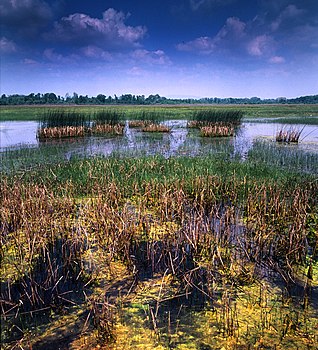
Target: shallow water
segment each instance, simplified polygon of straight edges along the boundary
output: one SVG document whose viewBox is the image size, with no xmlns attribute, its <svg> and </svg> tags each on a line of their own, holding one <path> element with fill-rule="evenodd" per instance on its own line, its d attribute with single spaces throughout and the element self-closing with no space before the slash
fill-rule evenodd
<svg viewBox="0 0 318 350">
<path fill-rule="evenodd" d="M 66 157 L 70 158 L 76 155 L 83 155 L 87 156 L 102 155 L 107 156 L 116 154 L 123 155 L 135 155 L 142 154 L 146 155 L 161 154 L 166 157 L 173 156 L 189 155 L 192 156 L 204 154 L 211 152 L 221 152 L 232 149 L 233 153 L 245 157 L 248 151 L 252 148 L 254 141 L 261 139 L 266 139 L 269 141 L 274 141 L 276 132 L 285 126 L 284 125 L 275 123 L 243 122 L 235 137 L 229 138 L 204 138 L 200 137 L 197 130 L 190 130 L 186 128 L 186 121 L 182 120 L 174 120 L 166 122 L 171 128 L 171 133 L 157 134 L 141 132 L 140 129 L 131 129 L 126 124 L 124 136 L 108 137 L 110 136 L 98 137 L 89 137 L 74 139 L 68 139 L 51 141 L 43 143 L 37 140 L 36 134 L 38 123 L 32 121 L 16 122 L 0 122 L 0 152 L 10 148 L 22 148 L 28 146 L 40 147 L 42 145 L 60 145 L 66 148 Z M 300 149 L 318 153 L 318 127 L 315 125 L 296 125 L 290 124 L 287 128 L 293 128 L 297 130 L 304 128 L 301 135 L 299 144 L 290 146 Z"/>
</svg>

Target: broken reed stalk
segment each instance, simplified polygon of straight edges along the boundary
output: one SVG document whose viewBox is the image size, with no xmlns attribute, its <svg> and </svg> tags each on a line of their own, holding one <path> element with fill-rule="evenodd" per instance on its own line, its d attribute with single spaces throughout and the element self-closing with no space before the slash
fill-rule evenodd
<svg viewBox="0 0 318 350">
<path fill-rule="evenodd" d="M 94 135 L 112 134 L 117 135 L 123 135 L 124 133 L 124 126 L 121 124 L 97 124 L 91 128 L 91 134 Z"/>
<path fill-rule="evenodd" d="M 130 120 L 128 123 L 129 127 L 132 128 L 143 128 L 149 125 L 150 123 L 151 125 L 151 121 L 143 120 Z"/>
<path fill-rule="evenodd" d="M 168 126 L 160 124 L 149 124 L 142 127 L 142 131 L 147 132 L 154 132 L 167 133 L 171 131 L 171 130 Z"/>
<path fill-rule="evenodd" d="M 200 127 L 200 132 L 201 136 L 206 137 L 225 137 L 234 136 L 234 127 L 232 126 L 227 126 L 216 124 L 217 125 L 206 126 Z"/>
<path fill-rule="evenodd" d="M 41 141 L 51 139 L 71 138 L 74 137 L 83 137 L 88 134 L 90 133 L 90 128 L 85 127 L 81 126 L 77 127 L 73 126 L 66 126 L 62 127 L 54 127 L 42 128 L 38 129 L 37 134 L 37 138 Z"/>
<path fill-rule="evenodd" d="M 90 135 L 99 135 L 108 134 L 119 135 L 123 135 L 124 131 L 124 126 L 120 124 L 97 124 L 90 127 L 81 127 L 83 126 L 77 127 L 69 126 L 63 127 L 41 128 L 37 130 L 37 136 L 40 141 L 43 141 L 51 139 L 58 139 L 67 138 L 82 137 Z"/>
</svg>

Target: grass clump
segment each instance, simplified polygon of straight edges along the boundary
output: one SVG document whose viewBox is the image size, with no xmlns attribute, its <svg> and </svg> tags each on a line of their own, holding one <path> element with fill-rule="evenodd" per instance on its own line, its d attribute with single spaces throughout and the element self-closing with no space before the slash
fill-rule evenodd
<svg viewBox="0 0 318 350">
<path fill-rule="evenodd" d="M 205 109 L 201 109 L 203 110 L 198 110 L 194 112 L 192 119 L 189 123 L 187 127 L 200 127 L 213 125 L 218 124 L 235 126 L 240 125 L 243 117 L 243 112 L 240 110 L 235 110 L 231 109 L 227 110 Z"/>
<path fill-rule="evenodd" d="M 224 137 L 233 136 L 234 134 L 234 127 L 225 125 L 213 124 L 215 125 L 205 126 L 204 126 L 200 128 L 200 132 L 203 137 Z"/>
<path fill-rule="evenodd" d="M 89 114 L 82 113 L 82 112 L 58 109 L 49 109 L 45 113 L 41 114 L 38 120 L 39 122 L 39 128 L 45 128 L 66 127 L 90 127 L 90 119 Z"/>
<path fill-rule="evenodd" d="M 131 127 L 146 127 L 149 125 L 156 125 L 162 123 L 165 119 L 165 114 L 166 114 L 165 110 L 161 110 L 159 109 L 157 110 L 139 110 L 132 114 L 130 118 L 129 125 Z"/>
<path fill-rule="evenodd" d="M 114 125 L 123 124 L 125 116 L 124 112 L 119 110 L 111 109 L 106 109 L 104 110 L 97 111 L 93 114 L 94 124 L 97 125 Z"/>
<path fill-rule="evenodd" d="M 93 115 L 94 122 L 92 124 L 90 114 L 87 114 L 75 111 L 61 110 L 56 110 L 52 109 L 42 115 L 39 121 L 39 127 L 37 133 L 37 138 L 41 141 L 56 139 L 82 137 L 92 135 L 101 135 L 106 134 L 123 135 L 124 127 L 123 121 L 124 119 L 124 113 L 120 111 L 112 109 L 113 110 L 98 110 Z"/>
<path fill-rule="evenodd" d="M 124 135 L 124 118 L 125 114 L 121 111 L 113 109 L 103 110 L 95 112 L 94 117 L 94 122 L 91 128 L 91 133 L 94 135 L 112 134 L 115 135 Z"/>
<path fill-rule="evenodd" d="M 276 142 L 283 143 L 298 143 L 299 139 L 304 128 L 300 129 L 293 128 L 291 127 L 287 129 L 286 127 L 281 128 L 276 134 Z"/>
<path fill-rule="evenodd" d="M 39 122 L 39 126 L 37 132 L 37 138 L 41 141 L 52 139 L 57 139 L 75 137 L 82 137 L 90 133 L 90 118 L 88 114 L 83 113 L 76 111 L 65 110 L 51 109 L 40 115 L 38 122 Z"/>
<path fill-rule="evenodd" d="M 142 131 L 147 132 L 161 132 L 165 133 L 166 132 L 170 132 L 170 128 L 168 126 L 161 124 L 149 124 L 143 127 L 142 126 Z"/>
</svg>

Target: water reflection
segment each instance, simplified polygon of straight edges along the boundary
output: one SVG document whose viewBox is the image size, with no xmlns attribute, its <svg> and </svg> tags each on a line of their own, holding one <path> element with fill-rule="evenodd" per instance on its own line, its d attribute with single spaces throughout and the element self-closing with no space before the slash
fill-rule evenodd
<svg viewBox="0 0 318 350">
<path fill-rule="evenodd" d="M 114 155 L 146 155 L 161 154 L 166 157 L 188 155 L 192 156 L 210 153 L 232 152 L 230 153 L 245 158 L 249 151 L 253 146 L 254 141 L 261 138 L 267 139 L 273 141 L 276 133 L 282 126 L 282 124 L 272 123 L 262 123 L 244 122 L 241 127 L 236 133 L 236 137 L 226 138 L 203 138 L 199 136 L 198 130 L 186 128 L 187 121 L 183 120 L 173 120 L 165 122 L 171 129 L 171 133 L 156 134 L 143 132 L 139 129 L 131 129 L 126 122 L 124 136 L 87 137 L 75 139 L 69 139 L 39 143 L 36 138 L 37 122 L 0 122 L 0 150 L 3 151 L 10 147 L 15 147 L 20 148 L 24 145 L 39 147 L 43 145 L 59 145 L 66 149 L 66 158 L 69 159 L 75 156 L 90 156 L 101 155 L 105 156 Z M 305 125 L 299 144 L 294 146 L 303 150 L 308 150 L 318 153 L 318 127 L 314 125 Z M 289 127 L 302 128 L 302 125 L 291 126 Z"/>
</svg>

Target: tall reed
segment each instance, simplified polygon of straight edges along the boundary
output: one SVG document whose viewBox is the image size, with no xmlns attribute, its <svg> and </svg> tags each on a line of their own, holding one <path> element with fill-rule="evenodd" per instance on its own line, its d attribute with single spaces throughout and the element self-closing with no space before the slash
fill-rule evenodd
<svg viewBox="0 0 318 350">
<path fill-rule="evenodd" d="M 105 125 L 105 124 L 114 126 L 115 125 L 122 124 L 124 123 L 125 115 L 123 111 L 121 111 L 113 109 L 108 109 L 110 110 L 104 109 L 106 110 L 100 110 L 95 112 L 93 115 L 94 124 L 97 125 Z"/>
<path fill-rule="evenodd" d="M 225 110 L 207 109 L 203 109 L 194 112 L 191 120 L 188 125 L 190 127 L 197 127 L 208 126 L 212 124 L 220 124 L 236 126 L 240 124 L 243 117 L 243 112 L 240 110 L 231 110 L 233 109 Z"/>
<path fill-rule="evenodd" d="M 132 127 L 146 127 L 150 124 L 155 125 L 162 123 L 165 119 L 166 112 L 163 110 L 144 110 L 140 111 L 137 111 L 130 116 L 131 120 L 129 122 L 129 126 Z"/>
<path fill-rule="evenodd" d="M 38 120 L 39 122 L 39 129 L 44 128 L 65 127 L 90 127 L 90 115 L 81 112 L 66 110 L 51 109 L 40 115 Z"/>
<path fill-rule="evenodd" d="M 298 129 L 289 127 L 288 129 L 285 126 L 276 133 L 276 142 L 285 143 L 298 143 L 299 139 L 304 128 L 304 126 L 302 129 Z"/>
</svg>

